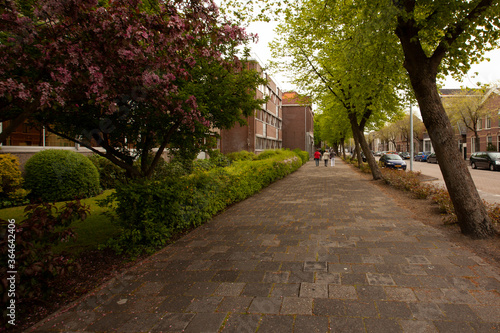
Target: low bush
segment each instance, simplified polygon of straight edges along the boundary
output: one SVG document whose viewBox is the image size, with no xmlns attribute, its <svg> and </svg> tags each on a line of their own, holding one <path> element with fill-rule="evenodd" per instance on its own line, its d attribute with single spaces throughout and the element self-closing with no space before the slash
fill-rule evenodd
<svg viewBox="0 0 500 333">
<path fill-rule="evenodd" d="M 125 170 L 116 165 L 106 158 L 96 154 L 89 156 L 89 159 L 94 165 L 97 169 L 99 173 L 99 177 L 100 185 L 103 190 L 112 189 L 116 187 L 120 183 L 125 182 L 126 178 L 126 174 Z"/>
<path fill-rule="evenodd" d="M 88 207 L 83 206 L 79 201 L 66 203 L 62 209 L 58 210 L 54 205 L 47 203 L 28 205 L 25 210 L 25 219 L 21 221 L 9 220 L 0 220 L 0 233 L 3 237 L 0 242 L 0 259 L 3 264 L 0 268 L 2 278 L 0 286 L 2 297 L 2 308 L 6 309 L 8 283 L 7 276 L 7 270 L 17 270 L 16 295 L 18 299 L 38 297 L 46 298 L 50 293 L 50 283 L 56 276 L 65 274 L 75 266 L 64 254 L 54 254 L 51 249 L 60 242 L 64 242 L 75 236 L 74 232 L 69 226 L 75 219 L 85 219 L 88 213 Z M 15 251 L 11 244 L 15 244 Z"/>
<path fill-rule="evenodd" d="M 298 149 L 294 149 L 293 152 L 298 155 L 301 159 L 302 160 L 302 164 L 304 164 L 309 161 L 310 157 L 308 152 L 301 150 L 297 148 Z"/>
<path fill-rule="evenodd" d="M 209 158 L 210 159 L 212 164 L 218 167 L 226 167 L 230 165 L 231 161 L 223 154 L 217 149 L 215 149 L 208 152 Z"/>
<path fill-rule="evenodd" d="M 199 170 L 189 175 L 175 179 L 171 177 L 160 180 L 143 180 L 119 185 L 113 197 L 117 206 L 116 211 L 118 218 L 116 222 L 122 230 L 121 236 L 110 241 L 107 245 L 119 253 L 125 252 L 131 256 L 135 256 L 143 252 L 151 252 L 166 244 L 172 235 L 181 231 L 198 226 L 207 221 L 214 215 L 222 210 L 228 205 L 242 200 L 254 194 L 272 182 L 279 179 L 296 170 L 302 165 L 302 161 L 295 153 L 288 151 L 279 151 L 269 155 L 270 158 L 253 161 L 236 161 L 230 167 L 222 168 L 213 168 L 209 170 Z"/>
<path fill-rule="evenodd" d="M 36 154 L 28 160 L 25 166 L 25 187 L 31 191 L 29 197 L 35 200 L 40 200 L 47 202 L 70 200 L 94 196 L 98 194 L 100 189 L 99 182 L 99 172 L 92 162 L 86 157 L 75 152 L 64 150 L 45 150 Z"/>
<path fill-rule="evenodd" d="M 28 204 L 30 202 L 25 198 L 29 192 L 23 189 L 22 190 L 23 180 L 20 169 L 19 161 L 17 157 L 11 154 L 0 154 L 0 208 L 10 207 Z"/>
<path fill-rule="evenodd" d="M 226 156 L 231 162 L 238 161 L 243 161 L 248 160 L 250 161 L 255 160 L 257 159 L 257 155 L 256 155 L 252 152 L 250 152 L 243 150 L 244 151 L 234 152 L 226 154 Z"/>
</svg>

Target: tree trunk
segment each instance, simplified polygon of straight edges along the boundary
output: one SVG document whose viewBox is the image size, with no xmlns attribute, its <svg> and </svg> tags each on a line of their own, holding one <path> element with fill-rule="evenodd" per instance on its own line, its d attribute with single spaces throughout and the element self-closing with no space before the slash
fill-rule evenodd
<svg viewBox="0 0 500 333">
<path fill-rule="evenodd" d="M 408 71 L 413 89 L 419 105 L 421 114 L 438 159 L 440 168 L 454 207 L 462 233 L 473 238 L 486 238 L 495 234 L 494 230 L 484 204 L 481 199 L 464 160 L 463 160 L 457 145 L 452 127 L 441 101 L 436 83 L 436 75 L 430 70 L 426 70 L 427 62 L 423 62 L 405 65 Z"/>
<path fill-rule="evenodd" d="M 365 137 L 357 122 L 357 118 L 355 113 L 349 113 L 349 118 L 351 125 L 354 137 L 356 142 L 359 142 L 360 146 L 364 153 L 371 170 L 373 179 L 377 180 L 382 178 L 382 174 L 369 147 Z"/>
<path fill-rule="evenodd" d="M 480 139 L 477 131 L 475 131 L 475 148 L 474 146 L 475 152 L 477 152 L 481 150 L 480 147 Z"/>
</svg>

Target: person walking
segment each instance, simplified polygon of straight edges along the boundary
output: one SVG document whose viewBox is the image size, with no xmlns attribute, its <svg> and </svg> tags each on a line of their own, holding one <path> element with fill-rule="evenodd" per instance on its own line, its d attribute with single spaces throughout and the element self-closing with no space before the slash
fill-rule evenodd
<svg viewBox="0 0 500 333">
<path fill-rule="evenodd" d="M 334 165 L 335 167 L 335 155 L 336 155 L 334 151 L 332 149 L 330 152 L 330 159 L 332 168 Z"/>
<path fill-rule="evenodd" d="M 321 157 L 321 154 L 319 150 L 316 150 L 315 154 L 314 152 L 314 159 L 317 167 L 318 165 L 319 167 L 319 161 Z"/>
<path fill-rule="evenodd" d="M 327 166 L 328 161 L 330 158 L 330 154 L 327 149 L 326 151 L 325 149 L 325 151 L 322 158 L 324 160 L 325 166 L 326 168 Z"/>
</svg>

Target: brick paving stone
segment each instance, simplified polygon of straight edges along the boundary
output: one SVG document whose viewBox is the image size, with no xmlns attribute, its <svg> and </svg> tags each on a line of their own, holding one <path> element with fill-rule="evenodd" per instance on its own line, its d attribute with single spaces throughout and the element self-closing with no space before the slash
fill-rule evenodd
<svg viewBox="0 0 500 333">
<path fill-rule="evenodd" d="M 249 313 L 274 314 L 279 314 L 281 306 L 283 299 L 279 297 L 255 297 L 252 302 L 248 310 Z"/>
<path fill-rule="evenodd" d="M 245 314 L 232 314 L 228 319 L 223 328 L 221 332 L 228 333 L 252 333 L 256 331 L 261 317 L 261 315 Z"/>
<path fill-rule="evenodd" d="M 500 294 L 494 291 L 488 291 L 476 290 L 472 290 L 468 292 L 480 303 L 483 304 L 492 305 L 496 305 L 500 304 Z M 472 302 L 475 303 L 477 302 Z"/>
<path fill-rule="evenodd" d="M 466 333 L 473 332 L 472 328 L 468 323 L 464 322 L 460 322 L 438 321 L 434 321 L 434 324 L 440 332 Z"/>
<path fill-rule="evenodd" d="M 314 272 L 293 271 L 292 271 L 291 270 L 288 280 L 289 283 L 297 283 L 308 282 L 313 283 L 314 281 Z"/>
<path fill-rule="evenodd" d="M 340 299 L 358 299 L 357 292 L 356 294 L 356 289 L 354 286 L 334 285 L 330 285 L 328 286 L 329 294 L 329 298 Z"/>
<path fill-rule="evenodd" d="M 413 290 L 418 299 L 419 300 L 423 302 L 429 302 L 442 303 L 447 302 L 445 295 L 441 289 L 421 288 L 414 288 Z"/>
<path fill-rule="evenodd" d="M 240 295 L 242 291 L 245 286 L 245 283 L 225 282 L 220 284 L 217 288 L 214 293 L 214 295 L 221 296 L 236 296 Z"/>
<path fill-rule="evenodd" d="M 399 320 L 399 323 L 402 328 L 404 333 L 417 333 L 415 332 L 424 333 L 438 333 L 437 329 L 431 321 L 413 320 Z"/>
<path fill-rule="evenodd" d="M 472 322 L 474 323 L 469 323 L 470 326 L 474 328 L 475 332 L 488 333 L 496 333 L 500 332 L 500 324 L 496 323 L 497 324 L 478 322 Z"/>
<path fill-rule="evenodd" d="M 346 300 L 342 302 L 344 302 L 345 312 L 346 316 L 351 317 L 378 317 L 379 315 L 374 301 L 354 300 Z"/>
<path fill-rule="evenodd" d="M 293 330 L 294 333 L 322 333 L 329 332 L 329 322 L 328 317 L 310 316 L 306 316 L 296 315 Z"/>
<path fill-rule="evenodd" d="M 303 282 L 305 283 L 301 283 L 300 288 L 299 296 L 301 297 L 312 298 L 328 298 L 328 285 L 323 283 L 313 283 Z"/>
<path fill-rule="evenodd" d="M 219 332 L 219 330 L 223 322 L 226 317 L 226 314 L 210 313 L 198 313 L 190 322 L 186 328 L 183 332 L 190 333 L 198 333 L 202 332 L 211 333 L 211 332 L 215 333 Z"/>
<path fill-rule="evenodd" d="M 328 267 L 328 272 L 335 273 L 352 273 L 351 265 L 345 264 L 330 264 L 329 262 Z"/>
<path fill-rule="evenodd" d="M 262 282 L 265 274 L 265 272 L 261 271 L 241 271 L 236 281 L 236 282 L 240 282 L 253 283 Z"/>
<path fill-rule="evenodd" d="M 433 303 L 425 303 L 421 302 L 419 303 L 410 303 L 409 305 L 415 319 L 420 320 L 435 320 L 444 319 L 445 315 L 437 305 Z"/>
<path fill-rule="evenodd" d="M 390 333 L 403 332 L 402 328 L 397 321 L 388 319 L 366 318 L 363 320 L 366 328 L 366 332 L 371 333 Z"/>
<path fill-rule="evenodd" d="M 263 282 L 268 283 L 285 283 L 287 282 L 290 275 L 290 272 L 265 272 L 264 279 L 263 277 Z"/>
<path fill-rule="evenodd" d="M 384 287 L 380 286 L 367 286 L 359 285 L 361 286 L 356 286 L 356 291 L 360 300 L 386 300 L 387 298 Z"/>
<path fill-rule="evenodd" d="M 183 331 L 193 318 L 196 314 L 174 313 L 169 313 L 162 317 L 158 324 L 151 329 L 151 332 L 176 332 Z"/>
<path fill-rule="evenodd" d="M 341 284 L 344 285 L 367 285 L 368 283 L 366 278 L 366 274 L 341 274 Z"/>
<path fill-rule="evenodd" d="M 395 282 L 397 286 L 404 287 L 420 287 L 423 285 L 422 284 L 418 276 L 408 275 L 396 275 L 392 274 L 391 276 Z"/>
<path fill-rule="evenodd" d="M 300 288 L 300 284 L 298 283 L 289 283 L 285 284 L 281 283 L 276 283 L 273 288 L 271 292 L 270 296 L 292 297 L 298 297 Z"/>
<path fill-rule="evenodd" d="M 391 318 L 412 319 L 413 315 L 406 302 L 384 301 L 378 301 L 377 306 L 378 310 L 382 318 Z"/>
<path fill-rule="evenodd" d="M 207 313 L 215 312 L 221 302 L 223 298 L 224 297 L 203 297 L 201 298 L 195 298 L 192 300 L 190 305 L 186 308 L 185 312 Z"/>
<path fill-rule="evenodd" d="M 303 269 L 303 263 L 301 262 L 283 262 L 281 266 L 281 270 L 284 271 L 302 271 Z"/>
<path fill-rule="evenodd" d="M 164 314 L 154 313 L 141 313 L 126 320 L 124 324 L 116 326 L 116 330 L 120 332 L 127 332 L 134 333 L 144 331 L 150 331 L 154 327 Z"/>
<path fill-rule="evenodd" d="M 273 285 L 270 283 L 247 283 L 244 288 L 241 294 L 241 295 L 246 296 L 259 296 L 266 297 L 269 295 Z"/>
<path fill-rule="evenodd" d="M 460 303 L 475 304 L 479 303 L 469 292 L 465 290 L 449 289 L 441 288 L 442 292 L 444 293 L 445 297 L 449 302 L 454 303 Z"/>
<path fill-rule="evenodd" d="M 375 269 L 373 264 L 352 264 L 351 267 L 353 273 L 365 273 L 374 272 L 375 270 Z"/>
<path fill-rule="evenodd" d="M 241 272 L 235 271 L 228 271 L 220 270 L 222 271 L 218 271 L 212 278 L 212 281 L 215 282 L 235 282 L 238 277 L 240 273 Z"/>
<path fill-rule="evenodd" d="M 259 271 L 279 271 L 281 264 L 281 262 L 269 261 L 263 261 L 258 264 L 255 269 Z"/>
<path fill-rule="evenodd" d="M 335 284 L 340 284 L 340 274 L 338 273 L 324 272 L 316 272 L 315 284 L 316 283 Z"/>
<path fill-rule="evenodd" d="M 224 298 L 217 309 L 217 312 L 221 312 L 242 313 L 246 313 L 253 299 L 253 297 L 249 297 L 241 296 L 239 297 L 224 297 Z"/>
<path fill-rule="evenodd" d="M 160 304 L 156 310 L 158 312 L 182 312 L 190 305 L 192 300 L 193 300 L 193 297 L 189 296 L 168 296 L 165 301 Z"/>
<path fill-rule="evenodd" d="M 384 289 L 387 296 L 387 300 L 394 301 L 408 302 L 412 302 L 417 301 L 417 298 L 411 288 L 397 287 L 385 287 Z"/>
<path fill-rule="evenodd" d="M 119 312 L 115 313 L 111 313 L 107 314 L 96 321 L 86 328 L 90 331 L 107 331 L 112 330 L 122 324 L 126 321 L 130 319 L 131 315 L 128 313 L 122 313 Z"/>
<path fill-rule="evenodd" d="M 449 320 L 458 321 L 469 321 L 467 322 L 475 321 L 479 321 L 479 318 L 469 306 L 465 304 L 439 304 L 440 309 L 442 310 L 445 315 Z"/>
<path fill-rule="evenodd" d="M 345 333 L 364 333 L 366 332 L 364 324 L 362 318 L 354 318 L 340 317 L 330 316 L 330 326 L 332 332 Z"/>
<path fill-rule="evenodd" d="M 420 280 L 422 287 L 427 288 L 450 288 L 451 286 L 449 282 L 444 278 L 439 276 L 431 276 L 428 275 L 424 276 L 419 276 L 418 279 Z"/>
<path fill-rule="evenodd" d="M 262 317 L 262 320 L 258 330 L 258 332 L 263 333 L 289 332 L 292 332 L 294 319 L 293 316 L 289 316 L 281 315 L 280 316 L 274 315 L 267 315 Z"/>
<path fill-rule="evenodd" d="M 185 295 L 192 296 L 207 296 L 213 294 L 220 284 L 221 283 L 213 282 L 198 282 L 193 285 L 188 291 L 186 291 Z"/>
<path fill-rule="evenodd" d="M 313 300 L 313 314 L 317 316 L 344 316 L 346 312 L 344 303 L 342 300 L 318 298 Z"/>
<path fill-rule="evenodd" d="M 373 286 L 373 285 L 382 286 L 394 286 L 395 284 L 394 280 L 392 279 L 391 275 L 387 274 L 372 273 L 368 273 L 366 274 L 368 282 L 368 283 Z"/>
<path fill-rule="evenodd" d="M 312 315 L 312 305 L 314 299 L 310 298 L 285 297 L 284 297 L 280 314 L 299 315 Z"/>
</svg>

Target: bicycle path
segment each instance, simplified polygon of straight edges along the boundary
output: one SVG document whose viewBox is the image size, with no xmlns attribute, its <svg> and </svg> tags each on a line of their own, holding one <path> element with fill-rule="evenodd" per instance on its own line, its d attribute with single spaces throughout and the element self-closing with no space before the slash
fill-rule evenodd
<svg viewBox="0 0 500 333">
<path fill-rule="evenodd" d="M 204 225 L 69 306 L 32 327 L 29 332 L 247 332 L 454 332 L 500 332 L 500 270 L 465 248 L 448 240 L 440 231 L 415 220 L 410 212 L 399 207 L 367 180 L 338 159 L 334 167 L 315 166 L 314 161 L 309 162 L 296 172 L 277 182 L 250 198 L 231 207 Z"/>
</svg>

